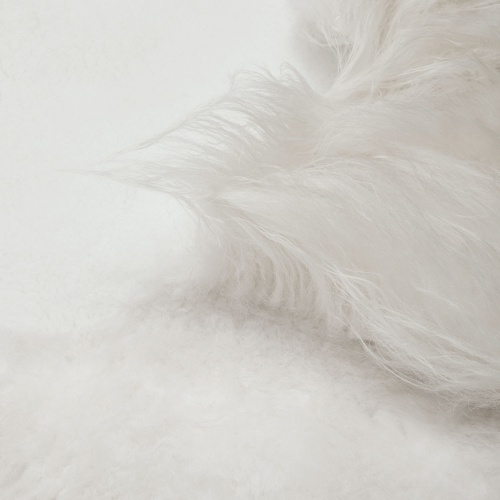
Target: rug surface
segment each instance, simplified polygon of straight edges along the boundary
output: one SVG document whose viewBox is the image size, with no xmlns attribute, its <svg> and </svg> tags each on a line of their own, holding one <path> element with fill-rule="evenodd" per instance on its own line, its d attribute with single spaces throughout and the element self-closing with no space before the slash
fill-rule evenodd
<svg viewBox="0 0 500 500">
<path fill-rule="evenodd" d="M 305 321 L 264 308 L 248 310 L 229 301 L 193 300 L 172 288 L 169 279 L 193 248 L 197 222 L 190 211 L 165 194 L 82 173 L 123 149 L 155 136 L 198 106 L 225 92 L 233 72 L 260 64 L 279 74 L 281 61 L 289 61 L 306 73 L 325 58 L 321 49 L 297 49 L 294 30 L 303 32 L 318 16 L 312 7 L 298 19 L 285 2 L 169 0 L 45 1 L 4 2 L 0 7 L 0 456 L 0 498 L 8 500 L 139 499 L 342 499 L 499 499 L 500 484 L 500 423 L 497 409 L 469 409 L 407 385 L 371 361 L 355 336 L 330 336 L 319 322 Z M 313 83 L 319 93 L 329 86 L 331 74 L 326 61 Z"/>
</svg>

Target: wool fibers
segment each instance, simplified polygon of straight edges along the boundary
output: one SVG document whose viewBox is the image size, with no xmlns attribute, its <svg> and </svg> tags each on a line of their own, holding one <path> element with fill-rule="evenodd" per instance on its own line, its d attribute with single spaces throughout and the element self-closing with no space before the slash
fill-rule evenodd
<svg viewBox="0 0 500 500">
<path fill-rule="evenodd" d="M 212 296 L 251 312 L 262 308 L 321 326 L 333 336 L 357 338 L 374 361 L 407 383 L 438 394 L 454 404 L 469 406 L 497 406 L 500 401 L 500 188 L 499 179 L 500 139 L 500 2 L 493 0 L 325 0 L 296 3 L 301 12 L 305 44 L 314 44 L 328 70 L 327 84 L 317 85 L 313 75 L 304 75 L 287 65 L 277 77 L 265 71 L 238 73 L 229 91 L 160 136 L 120 155 L 107 173 L 119 179 L 171 195 L 190 208 L 198 224 L 197 252 L 205 258 L 195 269 L 189 266 L 182 292 L 193 297 Z"/>
</svg>

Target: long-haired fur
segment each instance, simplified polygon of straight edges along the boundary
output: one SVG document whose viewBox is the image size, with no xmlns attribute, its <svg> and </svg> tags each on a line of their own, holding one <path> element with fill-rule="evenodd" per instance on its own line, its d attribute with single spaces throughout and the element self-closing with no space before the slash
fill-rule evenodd
<svg viewBox="0 0 500 500">
<path fill-rule="evenodd" d="M 471 406 L 494 406 L 500 403 L 500 197 L 499 172 L 500 150 L 500 2 L 495 0 L 304 0 L 301 4 L 309 38 L 328 58 L 332 69 L 329 87 L 318 93 L 298 72 L 287 66 L 278 78 L 266 73 L 244 73 L 237 76 L 229 92 L 182 123 L 122 158 L 112 175 L 172 195 L 187 205 L 200 220 L 200 235 L 215 253 L 200 274 L 200 288 L 230 298 L 247 307 L 264 307 L 320 322 L 334 335 L 355 335 L 377 363 L 407 382 Z"/>
</svg>

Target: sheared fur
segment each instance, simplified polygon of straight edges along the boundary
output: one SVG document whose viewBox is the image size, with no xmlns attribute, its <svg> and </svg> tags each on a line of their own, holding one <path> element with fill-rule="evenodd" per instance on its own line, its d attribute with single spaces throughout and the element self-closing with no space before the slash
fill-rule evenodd
<svg viewBox="0 0 500 500">
<path fill-rule="evenodd" d="M 215 253 L 200 274 L 199 289 L 232 299 L 246 307 L 266 307 L 324 324 L 335 335 L 356 335 L 377 362 L 406 382 L 439 393 L 455 402 L 475 406 L 494 406 L 500 403 L 500 254 L 500 196 L 498 170 L 500 148 L 500 2 L 489 0 L 351 0 L 303 2 L 310 39 L 327 54 L 332 67 L 331 84 L 319 94 L 293 68 L 285 67 L 279 78 L 263 73 L 243 73 L 236 78 L 230 92 L 156 139 L 121 157 L 112 175 L 151 189 L 163 191 L 187 204 L 200 220 L 200 236 Z"/>
</svg>

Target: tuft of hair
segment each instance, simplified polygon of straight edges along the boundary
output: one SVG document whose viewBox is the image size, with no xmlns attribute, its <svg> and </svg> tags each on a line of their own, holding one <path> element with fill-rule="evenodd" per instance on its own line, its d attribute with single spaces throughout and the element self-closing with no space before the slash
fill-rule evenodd
<svg viewBox="0 0 500 500">
<path fill-rule="evenodd" d="M 285 66 L 277 78 L 265 72 L 239 74 L 228 93 L 158 137 L 117 159 L 118 165 L 107 173 L 117 178 L 169 194 L 187 205 L 200 223 L 199 237 L 211 255 L 198 274 L 198 291 L 220 295 L 250 310 L 263 307 L 320 323 L 333 334 L 356 336 L 376 362 L 408 383 L 439 394 L 460 405 L 497 407 L 500 403 L 500 186 L 500 1 L 485 0 L 324 0 L 303 2 L 302 6 L 310 41 L 318 45 L 334 67 L 329 88 L 317 93 L 294 68 Z"/>
</svg>

